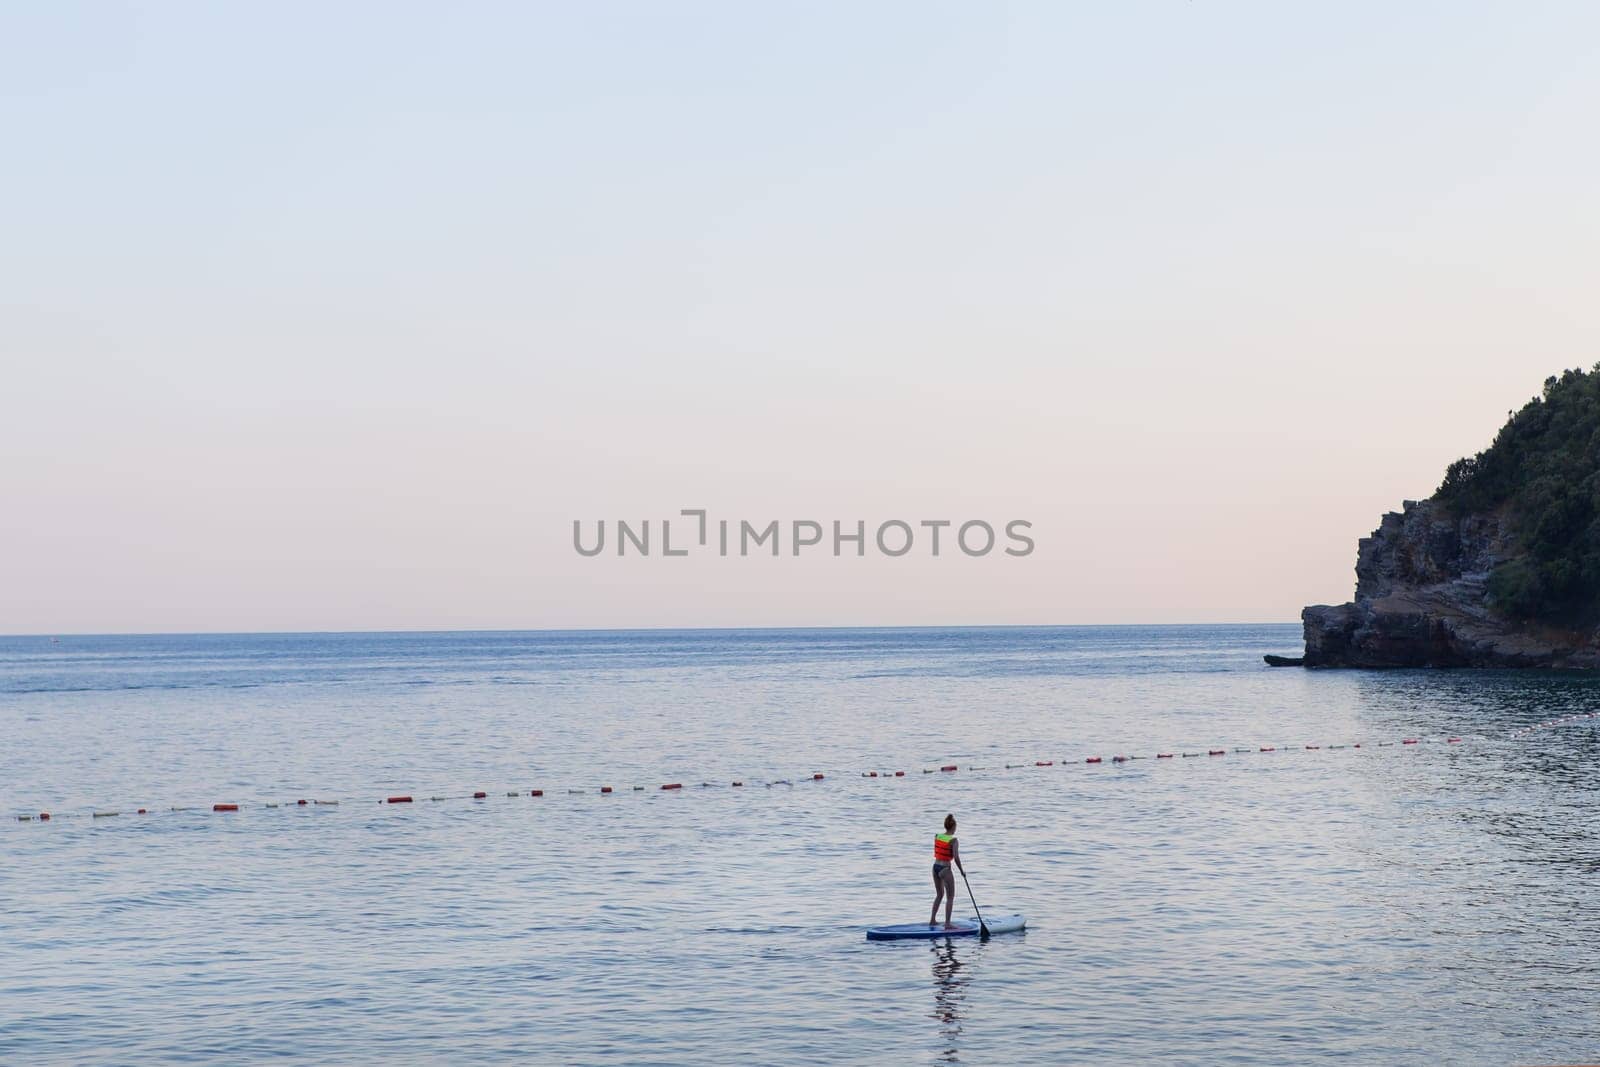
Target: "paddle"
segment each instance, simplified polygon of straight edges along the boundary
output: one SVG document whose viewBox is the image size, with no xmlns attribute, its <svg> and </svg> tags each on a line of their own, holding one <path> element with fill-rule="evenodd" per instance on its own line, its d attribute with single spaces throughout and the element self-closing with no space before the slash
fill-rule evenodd
<svg viewBox="0 0 1600 1067">
<path fill-rule="evenodd" d="M 979 920 L 980 926 L 980 939 L 987 939 L 991 936 L 990 931 L 983 919 L 981 912 L 978 907 L 963 868 L 961 872 L 963 881 L 966 886 L 969 896 Z"/>
</svg>

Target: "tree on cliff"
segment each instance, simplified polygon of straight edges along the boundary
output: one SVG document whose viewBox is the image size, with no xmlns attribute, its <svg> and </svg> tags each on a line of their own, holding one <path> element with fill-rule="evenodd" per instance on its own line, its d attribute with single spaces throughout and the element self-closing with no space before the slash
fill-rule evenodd
<svg viewBox="0 0 1600 1067">
<path fill-rule="evenodd" d="M 1588 624 L 1600 619 L 1600 364 L 1590 373 L 1575 369 L 1547 379 L 1542 394 L 1511 415 L 1487 450 L 1452 463 L 1434 499 L 1452 514 L 1499 513 L 1525 553 L 1498 566 L 1489 576 L 1488 599 L 1496 611 L 1517 619 L 1541 619 L 1568 624 Z"/>
</svg>

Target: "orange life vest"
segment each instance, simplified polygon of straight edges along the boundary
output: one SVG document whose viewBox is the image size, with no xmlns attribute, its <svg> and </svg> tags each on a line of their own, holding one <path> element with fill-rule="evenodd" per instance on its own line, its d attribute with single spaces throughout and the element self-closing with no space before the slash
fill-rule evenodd
<svg viewBox="0 0 1600 1067">
<path fill-rule="evenodd" d="M 952 844 L 954 837 L 949 834 L 938 834 L 934 840 L 934 857 L 936 862 L 949 863 L 952 859 Z"/>
</svg>

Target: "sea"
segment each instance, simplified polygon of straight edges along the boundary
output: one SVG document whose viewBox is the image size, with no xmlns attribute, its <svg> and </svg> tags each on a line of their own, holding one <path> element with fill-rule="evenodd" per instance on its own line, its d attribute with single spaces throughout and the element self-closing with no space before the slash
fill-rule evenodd
<svg viewBox="0 0 1600 1067">
<path fill-rule="evenodd" d="M 1298 626 L 1294 625 L 6 637 L 0 639 L 0 1056 L 5 1064 L 496 1063 L 607 1064 L 1538 1064 L 1600 1061 L 1600 718 L 1600 679 L 1571 672 L 1271 670 L 1262 653 L 1296 654 Z M 1027 930 L 983 939 L 869 943 L 868 926 L 924 921 L 932 903 L 932 837 L 954 813 L 965 870 L 956 915 L 1023 913 Z"/>
</svg>

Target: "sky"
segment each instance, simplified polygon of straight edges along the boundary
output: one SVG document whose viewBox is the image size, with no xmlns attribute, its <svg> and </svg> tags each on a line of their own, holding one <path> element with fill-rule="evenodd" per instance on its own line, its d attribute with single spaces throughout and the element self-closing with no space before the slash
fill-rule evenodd
<svg viewBox="0 0 1600 1067">
<path fill-rule="evenodd" d="M 1448 461 L 1479 450 L 1549 374 L 1600 359 L 1600 6 L 1579 3 L 1190 3 L 3 4 L 0 19 L 0 633 L 1297 621 L 1302 605 L 1349 599 L 1356 547 L 1385 512 L 1434 491 Z M 1029 521 L 1033 552 L 886 556 L 659 554 L 660 521 L 689 508 L 734 521 L 859 521 Z M 654 524 L 653 554 L 580 556 L 572 534 L 604 520 Z"/>
</svg>

